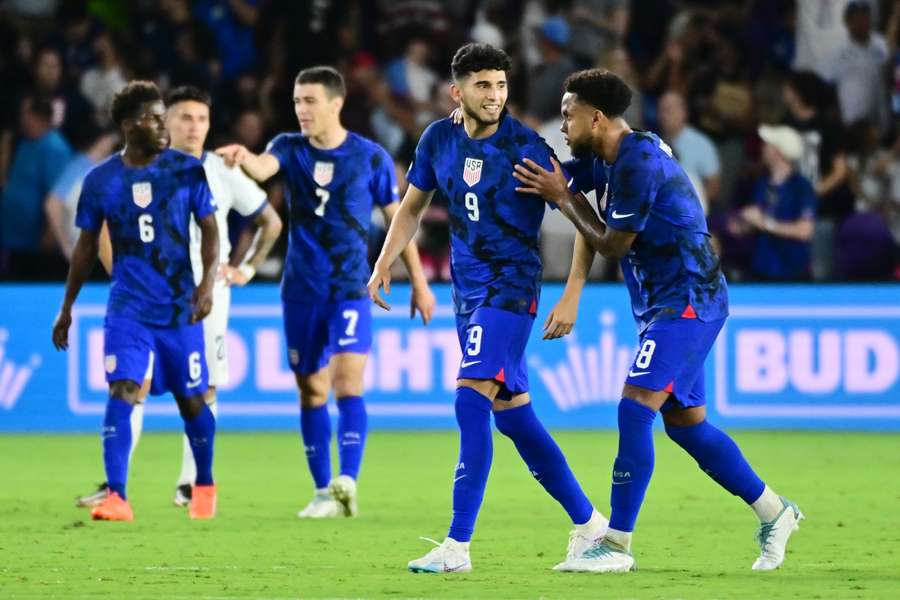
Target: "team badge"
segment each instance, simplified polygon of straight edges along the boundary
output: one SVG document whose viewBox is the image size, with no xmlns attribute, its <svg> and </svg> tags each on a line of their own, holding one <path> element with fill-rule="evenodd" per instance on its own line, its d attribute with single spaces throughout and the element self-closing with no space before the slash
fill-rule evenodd
<svg viewBox="0 0 900 600">
<path fill-rule="evenodd" d="M 104 365 L 106 372 L 111 374 L 116 370 L 117 364 L 117 359 L 116 355 L 106 355 L 104 361 Z"/>
<path fill-rule="evenodd" d="M 313 179 L 319 186 L 324 187 L 332 182 L 334 170 L 334 163 L 326 162 L 319 162 L 317 161 L 314 166 Z"/>
<path fill-rule="evenodd" d="M 132 184 L 132 191 L 134 203 L 141 208 L 146 208 L 152 201 L 152 187 L 150 182 L 141 182 Z"/>
<path fill-rule="evenodd" d="M 464 167 L 463 178 L 469 187 L 472 187 L 480 181 L 483 162 L 481 159 L 467 158 L 466 157 Z"/>
</svg>

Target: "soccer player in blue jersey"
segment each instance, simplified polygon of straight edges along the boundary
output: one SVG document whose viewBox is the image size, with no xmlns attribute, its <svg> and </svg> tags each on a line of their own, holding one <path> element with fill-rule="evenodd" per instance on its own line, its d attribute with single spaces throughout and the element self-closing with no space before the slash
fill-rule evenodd
<svg viewBox="0 0 900 600">
<path fill-rule="evenodd" d="M 279 134 L 259 156 L 236 144 L 218 149 L 228 165 L 239 165 L 256 181 L 265 181 L 280 171 L 284 173 L 289 217 L 289 243 L 281 289 L 289 364 L 295 373 L 301 400 L 301 432 L 311 473 L 316 487 L 312 501 L 297 515 L 303 519 L 357 515 L 357 481 L 366 437 L 367 417 L 363 399 L 363 374 L 371 342 L 371 305 L 365 285 L 369 275 L 368 242 L 372 208 L 378 205 L 389 222 L 398 209 L 398 192 L 393 160 L 381 146 L 343 128 L 339 117 L 346 93 L 343 78 L 334 68 L 322 66 L 302 70 L 295 79 L 293 104 L 302 132 Z M 415 245 L 409 243 L 402 251 L 412 286 L 411 319 L 418 310 L 427 325 L 436 302 L 424 276 Z M 340 475 L 332 480 L 330 457 L 331 424 L 326 405 L 330 388 L 334 393 L 339 413 L 338 432 Z"/>
<path fill-rule="evenodd" d="M 610 525 L 605 538 L 585 553 L 560 565 L 559 570 L 609 572 L 634 570 L 635 562 L 631 552 L 632 533 L 654 466 L 652 430 L 657 411 L 662 413 L 667 434 L 696 460 L 699 466 L 720 485 L 752 506 L 760 521 L 757 537 L 761 552 L 752 569 L 773 570 L 783 562 L 787 540 L 803 517 L 797 506 L 773 492 L 755 473 L 733 440 L 706 420 L 704 362 L 728 314 L 727 288 L 695 189 L 667 145 L 653 133 L 632 130 L 622 116 L 630 102 L 631 90 L 618 76 L 601 69 L 576 72 L 567 79 L 561 105 L 563 120 L 562 130 L 576 159 L 562 168 L 554 161 L 551 170 L 529 160 L 515 168 L 520 191 L 538 195 L 557 204 L 578 229 L 572 268 L 564 296 L 553 312 L 569 315 L 561 321 L 574 321 L 578 298 L 595 252 L 620 260 L 640 338 L 639 349 L 627 377 L 618 410 L 619 444 L 612 475 Z M 599 198 L 606 192 L 601 221 L 580 192 L 594 190 Z"/>
<path fill-rule="evenodd" d="M 134 405 L 140 401 L 141 383 L 152 373 L 152 395 L 169 391 L 175 396 L 196 463 L 197 475 L 190 508 L 190 518 L 207 519 L 215 515 L 216 491 L 212 471 L 215 419 L 204 399 L 208 379 L 201 320 L 210 312 L 219 245 L 215 209 L 201 162 L 194 157 L 167 148 L 168 136 L 165 126 L 165 108 L 158 88 L 151 82 L 133 81 L 114 97 L 111 107 L 112 118 L 121 130 L 126 148 L 92 169 L 85 178 L 76 213 L 76 225 L 82 229 L 73 253 L 63 304 L 53 328 L 53 342 L 57 349 L 67 349 L 72 307 L 98 256 L 100 230 L 105 219 L 113 248 L 112 282 L 104 325 L 104 364 L 110 391 L 103 427 L 103 449 L 109 494 L 91 513 L 96 520 L 133 520 L 133 514 L 126 493 L 131 436 L 130 418 Z M 202 278 L 196 288 L 190 259 L 190 227 L 192 214 L 201 229 Z"/>
<path fill-rule="evenodd" d="M 607 521 L 597 512 L 580 487 L 558 446 L 537 418 L 530 403 L 525 350 L 539 300 L 541 269 L 537 239 L 545 208 L 542 201 L 514 191 L 513 166 L 526 156 L 549 167 L 552 151 L 536 133 L 506 113 L 507 86 L 506 73 L 512 64 L 505 52 L 484 44 L 469 44 L 459 49 L 453 57 L 451 94 L 462 111 L 462 125 L 445 118 L 431 124 L 420 138 L 408 176 L 410 185 L 391 227 L 368 287 L 375 302 L 387 309 L 378 288 L 390 292 L 390 266 L 417 230 L 418 220 L 438 188 L 449 200 L 453 294 L 462 359 L 457 380 L 455 412 L 460 431 L 460 450 L 453 483 L 453 515 L 447 539 L 421 558 L 409 562 L 408 569 L 417 572 L 470 572 L 469 544 L 485 490 L 492 458 L 491 413 L 500 432 L 510 438 L 536 480 L 562 505 L 575 525 L 566 555 L 572 559 L 603 537 Z"/>
</svg>

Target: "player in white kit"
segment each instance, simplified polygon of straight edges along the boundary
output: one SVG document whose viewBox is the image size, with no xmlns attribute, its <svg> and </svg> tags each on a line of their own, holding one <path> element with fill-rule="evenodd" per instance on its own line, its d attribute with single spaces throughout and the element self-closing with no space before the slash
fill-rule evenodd
<svg viewBox="0 0 900 600">
<path fill-rule="evenodd" d="M 168 98 L 166 123 L 172 148 L 193 155 L 202 161 L 207 180 L 215 202 L 220 244 L 220 265 L 214 289 L 212 311 L 203 321 L 205 351 L 209 377 L 209 388 L 203 397 L 216 415 L 216 388 L 229 380 L 225 340 L 231 296 L 230 286 L 245 284 L 253 278 L 257 268 L 265 259 L 281 232 L 282 224 L 278 214 L 266 201 L 266 193 L 239 169 L 229 169 L 220 156 L 203 149 L 210 126 L 210 99 L 208 94 L 190 85 L 174 89 Z M 253 225 L 241 234 L 253 237 L 258 227 L 259 233 L 249 257 L 241 256 L 230 257 L 232 251 L 228 233 L 227 216 L 232 209 L 251 220 Z M 179 506 L 189 505 L 196 470 L 191 449 L 185 436 L 181 472 L 177 480 L 174 503 Z M 191 227 L 190 254 L 196 282 L 202 274 L 199 226 L 194 222 Z M 132 411 L 132 454 L 139 440 L 143 416 L 143 401 Z M 97 491 L 77 499 L 78 506 L 93 506 L 105 499 L 107 485 L 103 482 Z M 111 268 L 113 251 L 105 234 L 101 240 L 100 258 L 108 272 Z M 152 359 L 141 393 L 142 400 L 146 398 L 153 369 Z M 238 242 L 238 249 L 252 245 L 243 240 Z"/>
</svg>

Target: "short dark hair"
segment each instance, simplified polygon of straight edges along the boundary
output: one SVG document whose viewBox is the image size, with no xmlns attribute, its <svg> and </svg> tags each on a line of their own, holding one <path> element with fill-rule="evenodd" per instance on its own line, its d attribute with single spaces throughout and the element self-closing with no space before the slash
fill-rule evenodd
<svg viewBox="0 0 900 600">
<path fill-rule="evenodd" d="M 459 48 L 454 55 L 451 64 L 451 71 L 454 79 L 458 80 L 474 72 L 485 70 L 492 70 L 507 71 L 511 69 L 512 65 L 511 59 L 504 50 L 482 43 L 469 43 Z"/>
<path fill-rule="evenodd" d="M 826 106 L 831 95 L 831 91 L 828 85 L 819 75 L 812 71 L 802 70 L 791 74 L 786 83 L 797 95 L 806 106 L 820 109 Z"/>
<path fill-rule="evenodd" d="M 51 99 L 42 95 L 29 95 L 22 100 L 27 111 L 36 116 L 46 123 L 52 122 L 54 113 L 53 106 Z"/>
<path fill-rule="evenodd" d="M 325 65 L 320 65 L 304 69 L 300 71 L 295 79 L 295 85 L 306 84 L 319 84 L 323 85 L 327 93 L 331 96 L 346 96 L 346 88 L 344 79 L 340 72 L 333 67 Z"/>
<path fill-rule="evenodd" d="M 629 106 L 632 98 L 632 92 L 628 85 L 617 75 L 604 69 L 595 68 L 575 72 L 567 77 L 564 84 L 565 91 L 577 95 L 580 100 L 589 104 L 600 110 L 609 118 L 621 117 Z"/>
<path fill-rule="evenodd" d="M 872 8 L 869 2 L 864 0 L 851 0 L 845 7 L 843 17 L 845 21 L 859 13 L 864 13 L 871 16 Z"/>
<path fill-rule="evenodd" d="M 201 103 L 211 107 L 211 98 L 209 93 L 195 86 L 189 85 L 185 85 L 173 89 L 169 94 L 167 100 L 167 105 L 171 106 L 180 102 L 193 101 Z"/>
<path fill-rule="evenodd" d="M 162 101 L 162 95 L 156 84 L 150 81 L 140 80 L 135 80 L 130 82 L 120 91 L 114 95 L 110 109 L 111 116 L 116 125 L 120 126 L 125 119 L 133 118 L 144 103 Z"/>
</svg>

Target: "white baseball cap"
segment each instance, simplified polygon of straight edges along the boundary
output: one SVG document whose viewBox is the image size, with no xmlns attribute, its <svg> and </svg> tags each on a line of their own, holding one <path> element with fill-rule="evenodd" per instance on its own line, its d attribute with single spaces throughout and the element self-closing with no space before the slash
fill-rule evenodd
<svg viewBox="0 0 900 600">
<path fill-rule="evenodd" d="M 759 136 L 764 142 L 773 146 L 789 161 L 794 162 L 801 158 L 803 153 L 803 140 L 797 131 L 789 126 L 779 125 L 761 125 L 758 129 Z"/>
</svg>

